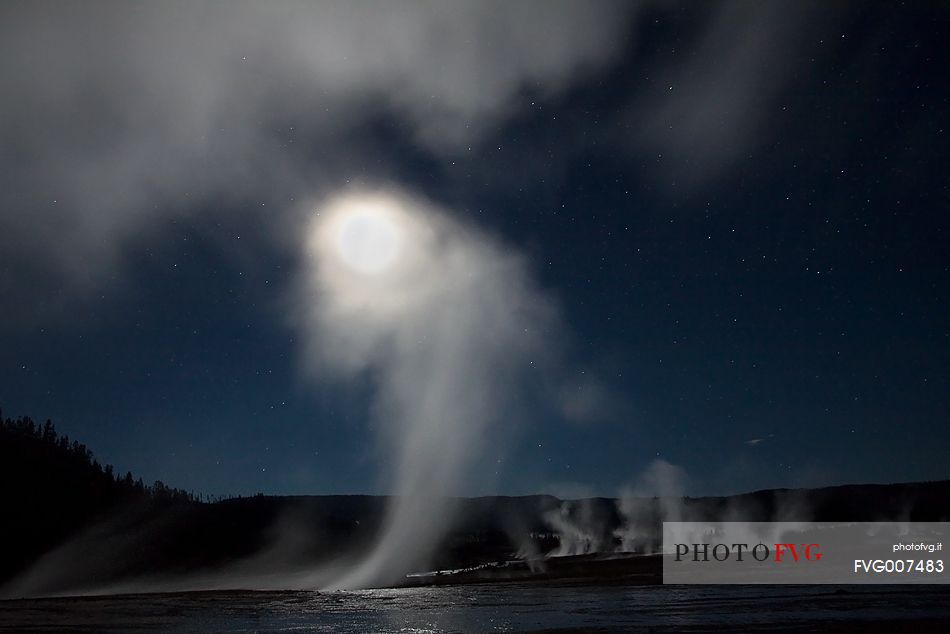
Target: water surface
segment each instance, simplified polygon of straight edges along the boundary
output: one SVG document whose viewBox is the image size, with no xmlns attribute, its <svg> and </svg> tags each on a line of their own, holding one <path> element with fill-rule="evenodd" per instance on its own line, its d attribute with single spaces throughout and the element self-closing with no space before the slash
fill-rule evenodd
<svg viewBox="0 0 950 634">
<path fill-rule="evenodd" d="M 0 631 L 36 630 L 48 632 L 276 632 L 407 633 L 554 632 L 682 631 L 716 629 L 748 631 L 753 630 L 879 630 L 950 631 L 950 590 L 945 586 L 879 586 L 875 587 L 783 586 L 652 586 L 642 587 L 551 586 L 506 584 L 332 592 L 210 592 L 0 601 Z"/>
</svg>

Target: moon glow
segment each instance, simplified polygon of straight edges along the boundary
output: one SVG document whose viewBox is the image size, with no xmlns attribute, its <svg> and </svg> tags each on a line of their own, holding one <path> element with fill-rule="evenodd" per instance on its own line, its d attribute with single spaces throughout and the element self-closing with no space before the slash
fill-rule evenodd
<svg viewBox="0 0 950 634">
<path fill-rule="evenodd" d="M 398 257 L 401 244 L 401 237 L 399 229 L 385 211 L 371 206 L 355 206 L 350 210 L 344 210 L 337 230 L 336 245 L 339 256 L 348 267 L 366 275 L 378 274 L 390 268 Z"/>
</svg>

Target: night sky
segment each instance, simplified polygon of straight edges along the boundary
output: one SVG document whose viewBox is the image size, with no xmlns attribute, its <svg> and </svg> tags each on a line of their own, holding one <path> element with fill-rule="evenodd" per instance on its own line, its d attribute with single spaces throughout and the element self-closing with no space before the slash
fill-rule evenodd
<svg viewBox="0 0 950 634">
<path fill-rule="evenodd" d="M 0 401 L 4 415 L 48 419 L 119 471 L 207 494 L 388 493 L 389 458 L 378 450 L 372 374 L 341 379 L 306 370 L 322 346 L 307 346 L 297 318 L 300 272 L 307 266 L 298 240 L 323 199 L 347 188 L 395 187 L 423 198 L 517 257 L 557 320 L 544 334 L 543 369 L 503 421 L 489 428 L 463 493 L 616 495 L 658 458 L 684 469 L 689 494 L 723 494 L 766 488 L 950 478 L 950 210 L 948 120 L 950 113 L 950 8 L 941 3 L 520 3 L 309 5 L 156 4 L 138 7 L 97 2 L 77 5 L 3 3 L 0 13 Z M 533 377 L 533 359 L 516 371 Z"/>
</svg>

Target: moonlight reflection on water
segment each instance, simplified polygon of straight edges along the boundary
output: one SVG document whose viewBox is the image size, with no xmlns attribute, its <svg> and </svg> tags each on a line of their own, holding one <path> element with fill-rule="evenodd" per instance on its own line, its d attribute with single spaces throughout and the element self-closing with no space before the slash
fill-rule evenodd
<svg viewBox="0 0 950 634">
<path fill-rule="evenodd" d="M 648 627 L 652 632 L 714 627 L 730 627 L 745 630 L 807 628 L 866 631 L 913 628 L 918 631 L 938 631 L 950 624 L 950 590 L 939 586 L 841 588 L 822 586 L 754 587 L 556 587 L 507 584 L 330 592 L 219 592 L 6 601 L 0 610 L 0 631 L 27 629 L 57 632 L 76 631 L 231 631 L 380 633 L 413 632 L 546 632 L 563 629 L 588 632 L 611 632 Z"/>
</svg>

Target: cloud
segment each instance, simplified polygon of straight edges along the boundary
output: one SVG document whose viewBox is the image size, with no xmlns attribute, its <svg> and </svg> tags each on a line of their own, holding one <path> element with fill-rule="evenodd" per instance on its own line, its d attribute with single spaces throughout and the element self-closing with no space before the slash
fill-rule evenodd
<svg viewBox="0 0 950 634">
<path fill-rule="evenodd" d="M 456 151 L 517 110 L 524 91 L 547 95 L 566 89 L 579 74 L 609 62 L 619 51 L 629 9 L 624 2 L 548 2 L 249 2 L 93 3 L 9 2 L 0 7 L 0 78 L 5 94 L 0 121 L 0 289 L 7 295 L 33 288 L 89 287 L 117 261 L 125 248 L 170 217 L 226 209 L 251 209 L 272 216 L 291 206 L 285 192 L 318 191 L 349 176 L 350 156 L 373 157 L 374 148 L 360 137 L 360 125 L 378 116 L 395 117 L 425 149 L 437 153 Z"/>
<path fill-rule="evenodd" d="M 779 108 L 776 98 L 788 84 L 797 66 L 805 37 L 816 25 L 836 15 L 837 10 L 818 13 L 806 3 L 784 1 L 757 3 L 727 1 L 709 5 L 710 11 L 694 31 L 681 23 L 677 29 L 684 34 L 682 42 L 668 44 L 675 54 L 663 55 L 642 72 L 650 78 L 631 96 L 630 107 L 620 116 L 623 126 L 631 131 L 625 140 L 638 157 L 649 151 L 663 184 L 674 190 L 704 185 L 725 173 L 739 159 L 755 149 L 769 134 Z M 675 21 L 675 16 L 665 15 L 664 20 Z"/>
<path fill-rule="evenodd" d="M 603 381 L 585 372 L 581 377 L 565 382 L 561 387 L 559 395 L 560 416 L 566 421 L 583 425 L 613 420 L 628 413 L 629 407 L 622 397 L 606 386 Z"/>
<path fill-rule="evenodd" d="M 756 446 L 774 437 L 774 434 L 769 434 L 765 437 L 759 438 L 755 438 L 744 441 L 744 444 L 751 446 Z"/>
</svg>

